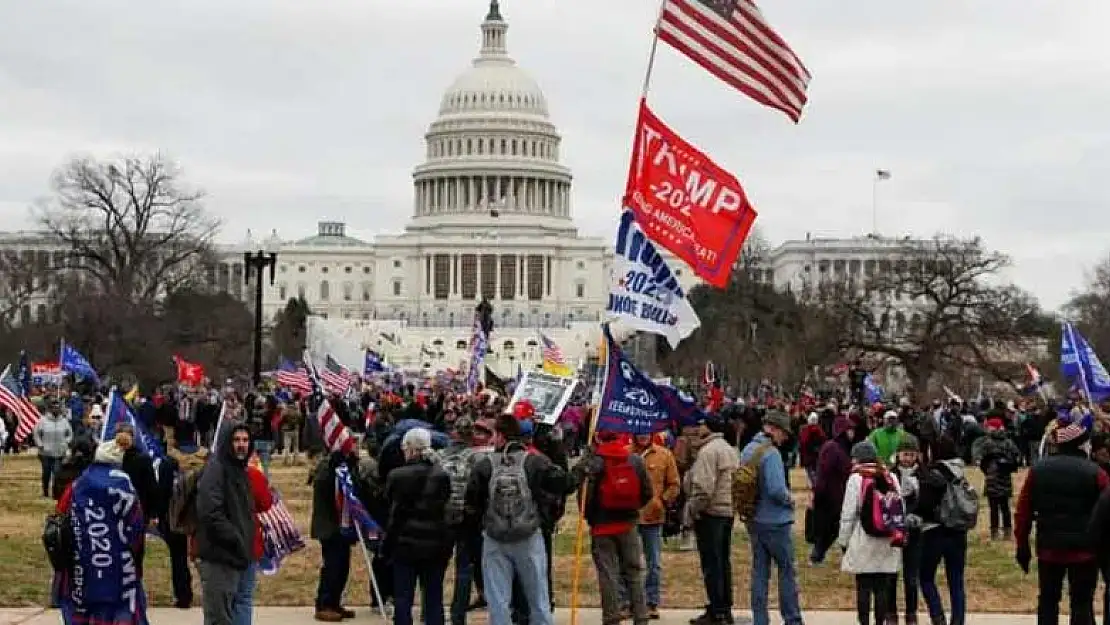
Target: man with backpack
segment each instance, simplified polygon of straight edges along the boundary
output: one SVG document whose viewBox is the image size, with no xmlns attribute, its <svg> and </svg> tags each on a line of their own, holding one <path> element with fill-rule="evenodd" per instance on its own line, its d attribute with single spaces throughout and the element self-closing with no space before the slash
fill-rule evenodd
<svg viewBox="0 0 1110 625">
<path fill-rule="evenodd" d="M 473 445 L 473 422 L 467 415 L 455 418 L 452 431 L 452 442 L 440 455 L 440 464 L 449 477 L 451 488 L 446 508 L 447 522 L 456 532 L 454 589 L 450 609 L 451 625 L 465 625 L 466 614 L 470 599 L 471 587 L 481 554 L 482 541 L 480 516 L 466 507 L 466 495 L 472 469 L 483 451 Z"/>
<path fill-rule="evenodd" d="M 587 481 L 584 516 L 590 527 L 592 555 L 598 575 L 602 612 L 602 625 L 618 625 L 621 621 L 621 587 L 627 587 L 633 622 L 638 625 L 647 623 L 649 617 L 644 586 L 643 550 L 636 527 L 641 509 L 653 500 L 654 490 L 641 456 L 631 453 L 628 443 L 618 434 L 611 432 L 597 432 L 597 445 L 575 466 L 575 472 L 581 481 Z"/>
<path fill-rule="evenodd" d="M 786 477 L 786 471 L 779 448 L 789 441 L 791 433 L 791 421 L 786 413 L 771 409 L 764 417 L 763 431 L 755 436 L 740 454 L 740 466 L 735 475 L 734 503 L 738 516 L 747 523 L 753 557 L 751 600 L 754 625 L 769 625 L 768 598 L 772 561 L 778 569 L 779 608 L 785 625 L 803 625 L 795 572 L 793 539 L 794 503 Z"/>
<path fill-rule="evenodd" d="M 728 444 L 723 435 L 726 424 L 723 420 L 714 417 L 701 420 L 689 446 L 695 455 L 694 463 L 683 479 L 683 488 L 687 495 L 684 524 L 693 524 L 707 599 L 706 611 L 691 622 L 695 625 L 732 624 L 733 584 L 730 555 L 734 512 L 732 493 L 733 475 L 739 464 L 735 448 Z"/>
<path fill-rule="evenodd" d="M 544 503 L 543 493 L 564 493 L 571 484 L 569 474 L 541 454 L 529 454 L 521 441 L 520 424 L 510 415 L 499 415 L 494 440 L 495 451 L 478 460 L 472 470 L 467 492 L 467 507 L 482 513 L 483 544 L 482 549 L 482 566 L 490 625 L 511 625 L 510 604 L 514 574 L 518 576 L 530 609 L 529 625 L 552 625 L 553 621 L 548 593 L 545 550 L 541 530 L 540 506 Z"/>
</svg>

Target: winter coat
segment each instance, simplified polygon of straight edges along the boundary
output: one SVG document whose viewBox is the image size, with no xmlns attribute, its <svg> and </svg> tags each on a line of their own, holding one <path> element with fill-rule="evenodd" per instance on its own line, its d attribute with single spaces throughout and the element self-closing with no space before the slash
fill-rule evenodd
<svg viewBox="0 0 1110 625">
<path fill-rule="evenodd" d="M 893 489 L 900 489 L 897 478 L 891 473 L 876 465 L 864 464 L 856 468 L 848 480 L 840 516 L 840 528 L 838 542 L 845 551 L 841 564 L 841 570 L 854 574 L 877 573 L 897 573 L 901 562 L 901 548 L 893 546 L 890 538 L 872 536 L 866 533 L 860 520 L 863 503 L 863 486 L 865 477 L 889 480 Z"/>
<path fill-rule="evenodd" d="M 196 501 L 198 523 L 196 537 L 197 555 L 202 560 L 223 564 L 237 570 L 245 570 L 251 561 L 256 532 L 256 521 L 250 483 L 247 473 L 246 460 L 234 457 L 231 441 L 233 433 L 239 430 L 239 426 L 223 428 L 215 456 L 211 456 L 198 482 Z"/>
<path fill-rule="evenodd" d="M 653 491 L 652 499 L 640 512 L 640 517 L 639 521 L 641 525 L 658 525 L 664 522 L 668 506 L 676 500 L 680 492 L 680 484 L 677 466 L 673 454 L 665 447 L 653 444 L 640 453 L 647 473 L 650 479 Z"/>
<path fill-rule="evenodd" d="M 1012 475 L 1020 465 L 1022 456 L 1014 442 L 1002 431 L 997 431 L 978 438 L 972 447 L 972 460 L 983 472 L 985 479 L 985 495 L 989 498 L 1010 498 L 1013 492 Z"/>
<path fill-rule="evenodd" d="M 314 539 L 321 541 L 327 541 L 341 537 L 341 528 L 340 509 L 336 493 L 336 469 L 348 459 L 340 452 L 332 452 L 321 459 L 314 470 L 312 482 L 312 507 L 310 523 L 310 536 Z"/>
<path fill-rule="evenodd" d="M 897 449 L 905 434 L 904 430 L 898 425 L 893 427 L 881 427 L 874 430 L 870 433 L 868 439 L 877 449 L 879 459 L 885 464 L 891 464 L 892 457 L 897 453 Z"/>
<path fill-rule="evenodd" d="M 922 531 L 927 531 L 939 526 L 938 514 L 941 501 L 950 484 L 965 476 L 966 471 L 963 461 L 959 459 L 952 459 L 935 462 L 921 469 L 919 475 L 919 495 L 916 512 L 923 524 Z"/>
<path fill-rule="evenodd" d="M 524 470 L 533 499 L 538 511 L 548 502 L 551 494 L 563 495 L 575 487 L 575 480 L 571 474 L 542 454 L 528 453 L 524 460 Z M 470 473 L 466 497 L 466 506 L 484 515 L 488 507 L 489 487 L 493 472 L 493 454 L 484 454 L 476 462 Z M 525 447 L 518 441 L 510 441 L 495 453 L 509 454 L 517 452 L 526 452 Z"/>
<path fill-rule="evenodd" d="M 386 482 L 386 496 L 390 504 L 389 519 L 386 528 L 386 550 L 396 560 L 413 563 L 445 563 L 450 557 L 454 541 L 454 537 L 445 519 L 447 502 L 451 492 L 450 477 L 437 465 L 426 459 L 409 462 L 391 472 Z"/>
<path fill-rule="evenodd" d="M 801 465 L 805 468 L 810 469 L 816 467 L 820 450 L 827 439 L 825 432 L 820 425 L 815 424 L 811 425 L 807 424 L 800 429 L 799 436 L 799 450 Z"/>
<path fill-rule="evenodd" d="M 775 526 L 790 525 L 794 519 L 794 504 L 786 476 L 785 468 L 781 453 L 775 453 L 773 442 L 767 434 L 760 433 L 744 448 L 740 455 L 740 463 L 746 463 L 752 460 L 757 450 L 763 445 L 772 444 L 771 448 L 761 457 L 758 478 L 758 494 L 756 500 L 755 514 L 752 521 L 757 524 Z"/>
<path fill-rule="evenodd" d="M 696 455 L 692 466 L 684 478 L 684 489 L 687 495 L 687 509 L 691 519 L 697 519 L 704 515 L 716 517 L 729 518 L 733 517 L 732 488 L 733 474 L 739 465 L 739 459 L 735 449 L 725 441 L 722 434 L 712 433 L 698 440 L 694 444 Z"/>
<path fill-rule="evenodd" d="M 70 444 L 74 437 L 73 429 L 69 421 L 57 415 L 47 413 L 45 417 L 39 420 L 32 432 L 35 444 L 41 455 L 54 458 L 62 458 L 67 454 Z"/>
</svg>

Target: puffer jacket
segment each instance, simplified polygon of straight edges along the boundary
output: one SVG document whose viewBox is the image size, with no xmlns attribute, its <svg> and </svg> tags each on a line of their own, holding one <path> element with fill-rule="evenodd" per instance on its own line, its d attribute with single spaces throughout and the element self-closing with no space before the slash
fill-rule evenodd
<svg viewBox="0 0 1110 625">
<path fill-rule="evenodd" d="M 983 472 L 985 479 L 985 495 L 989 498 L 1010 498 L 1013 493 L 1012 475 L 1020 465 L 1022 456 L 1017 447 L 1004 431 L 992 431 L 976 440 L 972 447 L 972 460 Z"/>
<path fill-rule="evenodd" d="M 662 524 L 665 520 L 667 509 L 677 498 L 681 488 L 676 461 L 670 450 L 662 446 L 653 444 L 640 452 L 647 473 L 651 481 L 653 492 L 652 500 L 640 511 L 639 524 L 644 525 L 655 525 Z"/>
<path fill-rule="evenodd" d="M 864 464 L 857 466 L 848 480 L 840 516 L 840 527 L 838 543 L 846 550 L 840 565 L 843 571 L 855 574 L 880 573 L 897 573 L 901 562 L 901 548 L 893 546 L 890 538 L 873 536 L 864 531 L 860 518 L 863 504 L 864 479 L 888 480 L 888 485 L 896 491 L 900 489 L 897 478 L 891 473 L 874 464 Z"/>
<path fill-rule="evenodd" d="M 427 458 L 409 462 L 391 472 L 387 479 L 385 493 L 390 505 L 389 519 L 386 528 L 386 550 L 394 559 L 412 563 L 431 562 L 445 562 L 450 558 L 454 541 L 454 537 L 445 519 L 447 502 L 451 494 L 450 476 Z"/>
<path fill-rule="evenodd" d="M 70 444 L 74 437 L 74 432 L 70 422 L 56 414 L 48 414 L 35 425 L 32 433 L 35 444 L 41 455 L 54 458 L 62 458 L 67 454 Z"/>
<path fill-rule="evenodd" d="M 712 433 L 694 441 L 692 447 L 696 454 L 693 464 L 684 478 L 683 487 L 687 495 L 687 511 L 690 518 L 696 519 L 703 515 L 728 518 L 733 517 L 732 488 L 733 474 L 739 466 L 739 458 L 735 449 L 726 442 L 721 433 Z"/>
</svg>

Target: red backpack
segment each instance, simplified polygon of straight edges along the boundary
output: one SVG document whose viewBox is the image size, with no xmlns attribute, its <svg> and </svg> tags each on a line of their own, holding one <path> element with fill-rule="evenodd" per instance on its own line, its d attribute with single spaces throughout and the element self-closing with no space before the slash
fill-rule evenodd
<svg viewBox="0 0 1110 625">
<path fill-rule="evenodd" d="M 641 507 L 641 486 L 640 479 L 635 467 L 628 456 L 623 458 L 605 458 L 604 468 L 598 486 L 598 502 L 603 509 L 614 511 L 638 511 Z"/>
</svg>

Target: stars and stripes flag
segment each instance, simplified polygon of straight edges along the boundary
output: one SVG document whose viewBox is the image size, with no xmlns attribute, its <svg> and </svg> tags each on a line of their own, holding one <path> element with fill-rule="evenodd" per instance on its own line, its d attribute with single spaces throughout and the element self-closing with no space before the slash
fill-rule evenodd
<svg viewBox="0 0 1110 625">
<path fill-rule="evenodd" d="M 313 394 L 320 398 L 316 416 L 322 439 L 329 451 L 339 451 L 348 455 L 354 452 L 357 446 L 357 441 L 346 426 L 342 422 L 329 399 L 319 392 L 322 385 L 321 375 L 312 364 L 310 354 L 306 351 L 304 357 L 305 364 L 313 390 Z"/>
<path fill-rule="evenodd" d="M 271 487 L 272 505 L 268 510 L 258 514 L 261 527 L 264 547 L 263 554 L 259 562 L 259 569 L 265 575 L 272 575 L 276 574 L 285 558 L 304 549 L 306 545 L 303 536 L 296 526 L 294 519 L 279 492 Z"/>
<path fill-rule="evenodd" d="M 554 365 L 565 367 L 566 363 L 564 354 L 560 347 L 553 341 L 547 337 L 541 332 L 539 335 L 543 344 L 542 353 L 542 358 L 545 364 L 550 363 Z"/>
<path fill-rule="evenodd" d="M 349 370 L 338 362 L 331 355 L 326 356 L 323 368 L 318 372 L 324 388 L 327 393 L 331 394 L 346 395 L 351 385 L 351 374 Z"/>
<path fill-rule="evenodd" d="M 807 99 L 807 87 L 812 76 L 786 42 L 773 30 L 752 0 L 666 0 L 655 31 L 660 39 L 721 80 L 761 104 L 782 111 L 794 122 L 799 121 Z"/>
<path fill-rule="evenodd" d="M 312 386 L 306 369 L 302 366 L 298 367 L 292 362 L 287 359 L 283 359 L 273 374 L 274 379 L 278 385 L 296 393 L 306 396 L 312 393 Z"/>
<path fill-rule="evenodd" d="M 23 392 L 18 381 L 10 375 L 10 365 L 0 375 L 0 406 L 15 416 L 17 420 L 17 425 L 15 429 L 15 442 L 20 443 L 30 434 L 41 418 L 39 411 Z"/>
</svg>

